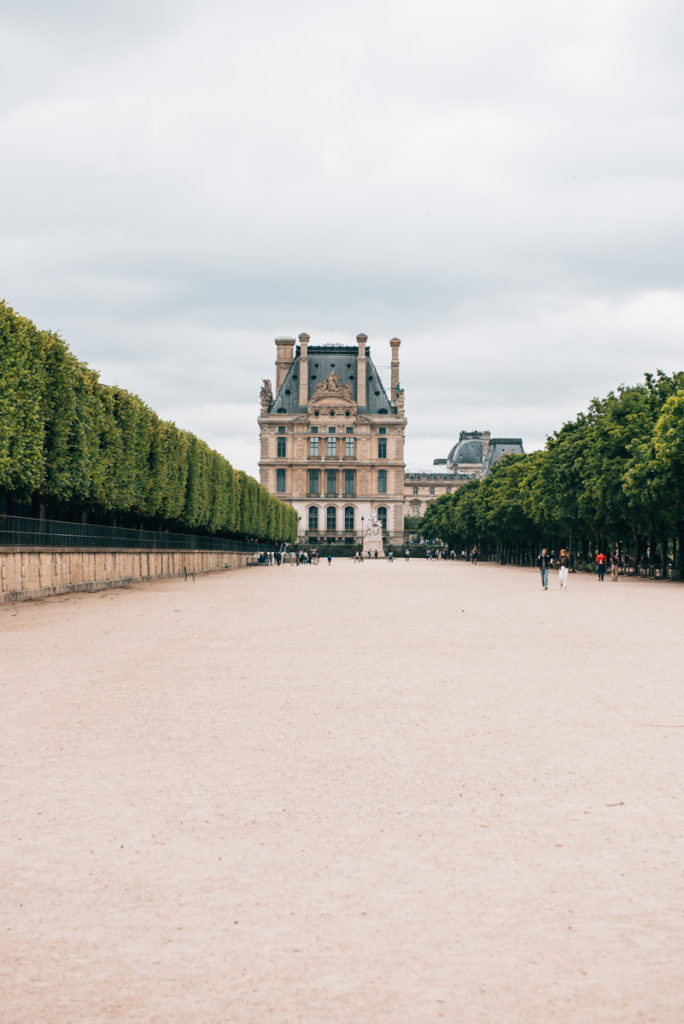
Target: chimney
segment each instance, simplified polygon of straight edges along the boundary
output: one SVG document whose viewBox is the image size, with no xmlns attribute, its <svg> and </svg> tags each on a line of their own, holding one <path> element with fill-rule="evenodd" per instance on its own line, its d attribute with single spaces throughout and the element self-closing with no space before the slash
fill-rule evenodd
<svg viewBox="0 0 684 1024">
<path fill-rule="evenodd" d="M 299 385 L 299 405 L 306 407 L 308 403 L 308 344 L 310 339 L 309 335 L 305 333 L 299 334 L 300 350 Z"/>
<path fill-rule="evenodd" d="M 366 351 L 367 335 L 361 333 L 356 336 L 358 347 L 357 380 L 357 404 L 359 408 L 366 406 L 366 368 L 367 364 L 366 357 Z"/>
<path fill-rule="evenodd" d="M 392 352 L 391 359 L 391 392 L 390 401 L 396 404 L 397 394 L 397 390 L 399 386 L 399 349 L 401 342 L 397 337 L 390 339 L 390 344 Z"/>
<path fill-rule="evenodd" d="M 293 351 L 295 342 L 293 338 L 282 337 L 275 339 L 277 353 L 276 364 L 276 380 L 275 393 L 276 397 L 280 391 L 293 359 Z"/>
</svg>

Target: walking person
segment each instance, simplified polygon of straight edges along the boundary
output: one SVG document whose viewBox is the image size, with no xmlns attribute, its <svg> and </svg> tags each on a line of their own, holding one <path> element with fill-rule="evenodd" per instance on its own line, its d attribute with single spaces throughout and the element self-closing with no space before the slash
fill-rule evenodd
<svg viewBox="0 0 684 1024">
<path fill-rule="evenodd" d="M 541 584 L 544 590 L 548 590 L 548 572 L 549 568 L 552 564 L 552 559 L 548 553 L 547 548 L 543 547 L 537 559 L 537 563 L 540 570 L 541 580 Z"/>
<path fill-rule="evenodd" d="M 479 550 L 476 544 L 472 549 L 471 554 L 471 561 L 473 565 L 478 565 Z"/>
<path fill-rule="evenodd" d="M 608 560 L 607 556 L 601 550 L 596 557 L 596 561 L 598 569 L 598 581 L 603 582 L 605 575 L 605 571 Z"/>
<path fill-rule="evenodd" d="M 619 568 L 619 559 L 617 553 L 613 553 L 610 559 L 610 567 L 611 581 L 617 582 L 618 578 Z"/>
<path fill-rule="evenodd" d="M 570 565 L 570 559 L 566 549 L 562 548 L 559 557 L 559 585 L 561 590 L 568 590 L 568 577 Z"/>
</svg>

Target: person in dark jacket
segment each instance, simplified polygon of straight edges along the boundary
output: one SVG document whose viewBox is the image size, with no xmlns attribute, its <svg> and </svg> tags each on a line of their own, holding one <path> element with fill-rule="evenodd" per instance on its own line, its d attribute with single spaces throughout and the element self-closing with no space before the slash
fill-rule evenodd
<svg viewBox="0 0 684 1024">
<path fill-rule="evenodd" d="M 541 583 L 544 590 L 548 590 L 548 571 L 553 561 L 546 548 L 542 548 L 541 552 L 537 559 L 537 563 L 540 570 L 541 578 Z"/>
</svg>

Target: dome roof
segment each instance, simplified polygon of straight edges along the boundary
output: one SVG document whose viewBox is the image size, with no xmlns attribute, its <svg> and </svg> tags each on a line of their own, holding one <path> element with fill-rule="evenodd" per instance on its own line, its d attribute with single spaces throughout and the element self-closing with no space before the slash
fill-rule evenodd
<svg viewBox="0 0 684 1024">
<path fill-rule="evenodd" d="M 483 457 L 483 442 L 481 438 L 465 438 L 459 440 L 452 448 L 447 458 L 447 464 L 452 465 L 463 463 L 482 463 Z"/>
</svg>

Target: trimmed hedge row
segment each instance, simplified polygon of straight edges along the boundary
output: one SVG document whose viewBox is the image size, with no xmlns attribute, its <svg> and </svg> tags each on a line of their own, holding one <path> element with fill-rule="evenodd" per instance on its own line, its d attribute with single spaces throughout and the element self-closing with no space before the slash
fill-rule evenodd
<svg viewBox="0 0 684 1024">
<path fill-rule="evenodd" d="M 20 500 L 54 502 L 103 513 L 131 513 L 183 529 L 214 534 L 231 533 L 274 541 L 295 541 L 297 534 L 297 515 L 293 509 L 276 498 L 244 472 L 233 469 L 229 462 L 196 436 L 162 420 L 136 396 L 123 389 L 100 384 L 97 372 L 75 358 L 65 343 L 54 333 L 38 330 L 31 321 L 16 314 L 5 302 L 0 301 L 0 489 Z"/>
</svg>

